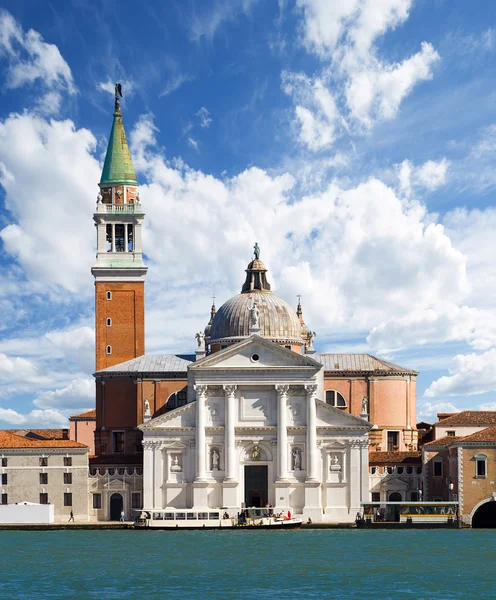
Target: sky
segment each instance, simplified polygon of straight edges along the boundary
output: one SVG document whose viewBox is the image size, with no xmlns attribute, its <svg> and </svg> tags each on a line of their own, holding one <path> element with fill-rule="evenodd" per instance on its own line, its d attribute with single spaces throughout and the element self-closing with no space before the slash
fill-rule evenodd
<svg viewBox="0 0 496 600">
<path fill-rule="evenodd" d="M 67 416 L 94 407 L 94 286 L 90 270 L 95 261 L 96 235 L 92 217 L 112 119 L 114 82 L 121 82 L 123 115 L 146 215 L 143 242 L 149 268 L 146 285 L 146 350 L 148 354 L 189 352 L 196 348 L 195 335 L 208 321 L 213 294 L 218 306 L 240 291 L 255 240 L 259 244 L 273 290 L 295 306 L 300 293 L 305 321 L 317 333 L 316 352 L 366 352 L 418 371 L 417 419 L 435 423 L 437 412 L 477 409 L 496 410 L 496 235 L 496 93 L 495 89 L 496 3 L 485 0 L 273 0 L 147 0 L 123 3 L 113 0 L 3 0 L 0 21 L 0 428 L 67 426 Z"/>
</svg>

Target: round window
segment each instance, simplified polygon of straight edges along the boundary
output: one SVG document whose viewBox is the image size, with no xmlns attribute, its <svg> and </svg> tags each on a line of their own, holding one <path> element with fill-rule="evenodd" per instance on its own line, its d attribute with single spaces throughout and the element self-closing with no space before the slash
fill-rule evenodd
<svg viewBox="0 0 496 600">
<path fill-rule="evenodd" d="M 255 353 L 255 354 L 252 355 L 251 360 L 255 362 L 259 361 L 259 355 Z"/>
</svg>

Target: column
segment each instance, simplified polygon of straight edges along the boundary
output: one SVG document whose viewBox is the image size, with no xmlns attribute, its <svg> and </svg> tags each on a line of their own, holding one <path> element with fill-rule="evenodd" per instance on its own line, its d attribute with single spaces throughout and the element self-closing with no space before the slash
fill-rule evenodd
<svg viewBox="0 0 496 600">
<path fill-rule="evenodd" d="M 317 454 L 317 443 L 316 420 L 316 399 L 317 385 L 313 384 L 307 384 L 305 386 L 307 402 L 307 481 L 319 481 L 318 473 Z"/>
<path fill-rule="evenodd" d="M 206 467 L 205 450 L 206 442 L 205 433 L 206 417 L 205 412 L 206 408 L 205 406 L 207 390 L 207 385 L 195 385 L 194 389 L 196 393 L 196 481 L 206 481 Z"/>
<path fill-rule="evenodd" d="M 349 480 L 348 478 L 350 493 L 350 504 L 349 508 L 352 515 L 360 510 L 360 503 L 362 496 L 362 472 L 361 449 L 361 442 L 357 440 L 352 440 L 349 447 Z"/>
<path fill-rule="evenodd" d="M 129 242 L 128 237 L 128 225 L 126 222 L 124 225 L 124 252 L 128 252 L 128 246 Z"/>
<path fill-rule="evenodd" d="M 154 484 L 153 459 L 154 450 L 151 442 L 143 441 L 143 482 L 144 486 L 143 497 L 143 508 L 150 509 L 154 508 L 153 504 L 154 500 L 153 496 Z"/>
<path fill-rule="evenodd" d="M 163 508 L 163 500 L 162 491 L 164 471 L 163 470 L 163 451 L 162 447 L 157 443 L 154 449 L 154 483 L 153 488 L 154 496 L 154 500 L 153 504 L 154 508 Z"/>
<path fill-rule="evenodd" d="M 223 385 L 225 400 L 225 481 L 237 481 L 236 457 L 235 438 L 235 406 L 236 398 L 235 394 L 237 387 L 236 385 Z"/>
<path fill-rule="evenodd" d="M 289 385 L 276 385 L 278 409 L 277 440 L 277 453 L 278 457 L 277 472 L 277 480 L 286 480 L 288 476 L 287 461 L 288 463 L 287 450 L 288 445 L 287 438 L 287 401 L 289 389 Z"/>
<path fill-rule="evenodd" d="M 115 224 L 113 224 L 111 225 L 112 231 L 112 245 L 111 250 L 114 254 L 116 249 L 115 242 Z"/>
</svg>

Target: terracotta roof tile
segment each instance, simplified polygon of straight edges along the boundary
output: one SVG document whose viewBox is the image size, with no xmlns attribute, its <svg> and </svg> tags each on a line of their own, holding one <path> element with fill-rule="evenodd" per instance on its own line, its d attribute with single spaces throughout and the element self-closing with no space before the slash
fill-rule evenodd
<svg viewBox="0 0 496 600">
<path fill-rule="evenodd" d="M 86 419 L 90 420 L 92 419 L 96 419 L 96 409 L 92 409 L 92 410 L 81 413 L 70 417 L 70 420 L 75 419 Z"/>
<path fill-rule="evenodd" d="M 18 435 L 12 431 L 6 430 L 0 430 L 0 448 L 88 448 L 88 446 L 78 442 L 70 440 L 54 439 L 46 439 L 42 440 L 29 438 L 21 435 Z"/>
<path fill-rule="evenodd" d="M 11 432 L 24 437 L 29 437 L 32 439 L 37 439 L 54 440 L 58 439 L 60 440 L 67 439 L 69 434 L 69 429 L 21 429 L 19 430 L 11 430 Z"/>
<path fill-rule="evenodd" d="M 496 426 L 493 426 L 464 437 L 459 441 L 463 442 L 496 442 Z"/>
<path fill-rule="evenodd" d="M 392 451 L 388 452 L 369 452 L 369 464 L 374 466 L 379 465 L 421 465 L 421 459 L 422 453 L 418 451 Z"/>
<path fill-rule="evenodd" d="M 423 445 L 424 448 L 435 447 L 445 447 L 450 445 L 458 441 L 465 439 L 464 436 L 446 436 L 427 443 Z"/>
<path fill-rule="evenodd" d="M 487 411 L 467 410 L 442 419 L 435 424 L 435 426 L 441 425 L 442 426 L 469 425 L 480 426 L 484 426 L 488 427 L 496 424 L 496 411 Z"/>
</svg>

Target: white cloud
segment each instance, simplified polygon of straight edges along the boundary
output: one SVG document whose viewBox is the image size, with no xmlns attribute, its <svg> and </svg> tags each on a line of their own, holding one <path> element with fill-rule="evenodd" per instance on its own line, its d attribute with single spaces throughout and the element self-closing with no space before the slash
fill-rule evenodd
<svg viewBox="0 0 496 600">
<path fill-rule="evenodd" d="M 229 0 L 229 2 L 224 2 L 216 0 L 205 9 L 202 3 L 195 5 L 190 5 L 189 10 L 185 19 L 189 32 L 191 40 L 198 42 L 204 39 L 211 41 L 223 23 L 234 20 L 241 14 L 248 14 L 251 8 L 258 0 Z"/>
<path fill-rule="evenodd" d="M 8 409 L 0 408 L 0 423 L 2 421 L 10 426 L 41 428 L 69 428 L 68 417 L 59 411 L 52 409 L 44 410 L 36 409 L 31 411 L 27 414 L 22 414 L 12 409 Z"/>
<path fill-rule="evenodd" d="M 22 357 L 10 357 L 0 352 L 0 384 L 17 382 L 30 383 L 42 383 L 46 378 L 41 374 L 39 372 L 36 366 L 33 362 Z"/>
<path fill-rule="evenodd" d="M 400 62 L 390 63 L 379 57 L 376 42 L 382 35 L 407 21 L 413 0 L 349 0 L 345 2 L 331 2 L 327 0 L 296 0 L 303 16 L 302 41 L 309 52 L 315 53 L 323 63 L 322 73 L 305 82 L 307 87 L 306 102 L 301 102 L 301 91 L 286 84 L 289 76 L 302 78 L 302 75 L 283 73 L 283 90 L 292 96 L 296 108 L 294 125 L 299 125 L 299 141 L 315 152 L 333 144 L 335 135 L 329 126 L 341 122 L 346 130 L 361 133 L 368 131 L 376 122 L 393 119 L 397 116 L 401 103 L 419 82 L 431 78 L 434 66 L 440 59 L 439 55 L 430 43 L 422 42 L 420 51 Z M 325 119 L 315 111 L 316 98 L 311 95 L 312 83 L 319 82 L 333 101 L 332 118 L 327 115 Z M 327 124 L 326 135 L 321 135 L 321 126 Z M 344 95 L 335 91 L 344 89 Z M 335 103 L 334 95 L 340 102 Z"/>
<path fill-rule="evenodd" d="M 0 10 L 0 53 L 8 60 L 7 79 L 7 87 L 16 88 L 35 84 L 43 95 L 31 95 L 37 98 L 37 107 L 43 114 L 53 114 L 59 111 L 63 93 L 72 95 L 77 92 L 72 76 L 71 70 L 56 46 L 45 42 L 40 34 L 32 29 L 25 32 L 12 15 L 4 10 Z"/>
<path fill-rule="evenodd" d="M 176 91 L 184 84 L 192 81 L 196 78 L 189 74 L 185 73 L 171 76 L 166 85 L 164 89 L 160 94 L 161 97 L 167 96 Z"/>
<path fill-rule="evenodd" d="M 11 215 L 11 222 L 0 231 L 0 235 L 6 252 L 16 258 L 30 280 L 41 283 L 45 289 L 58 288 L 74 292 L 83 289 L 89 294 L 91 281 L 90 268 L 94 260 L 95 236 L 92 215 L 95 206 L 101 167 L 92 154 L 96 147 L 96 141 L 92 133 L 85 129 L 76 129 L 71 121 L 50 121 L 28 114 L 12 114 L 0 124 L 0 182 L 6 194 L 5 204 Z M 57 299 L 64 302 L 64 295 Z"/>
<path fill-rule="evenodd" d="M 473 395 L 480 394 L 496 390 L 496 347 L 486 352 L 478 354 L 474 353 L 465 355 L 457 355 L 454 359 L 452 368 L 449 369 L 450 376 L 444 376 L 433 382 L 425 392 L 425 397 L 442 397 L 462 395 Z"/>
<path fill-rule="evenodd" d="M 200 122 L 200 126 L 203 128 L 207 128 L 211 125 L 212 121 L 212 118 L 210 112 L 205 107 L 201 107 L 197 113 L 196 114 L 199 118 Z"/>
<path fill-rule="evenodd" d="M 421 165 L 416 167 L 408 160 L 404 160 L 397 168 L 399 181 L 399 185 L 401 192 L 408 196 L 412 193 L 412 187 L 426 189 L 430 191 L 437 189 L 446 183 L 448 170 L 451 163 L 444 157 L 438 161 L 429 160 Z"/>
<path fill-rule="evenodd" d="M 417 416 L 417 421 L 424 419 L 429 419 L 432 421 L 437 421 L 437 413 L 456 413 L 462 411 L 451 403 L 447 402 L 432 402 L 426 401 L 419 406 L 419 410 Z"/>
<path fill-rule="evenodd" d="M 193 138 L 194 137 L 189 136 L 187 139 L 188 144 L 192 147 L 198 152 L 199 150 L 199 146 L 198 141 Z"/>
<path fill-rule="evenodd" d="M 93 377 L 85 377 L 79 376 L 64 387 L 54 390 L 48 390 L 43 392 L 36 397 L 33 402 L 36 407 L 43 409 L 66 409 L 71 408 L 85 410 L 83 409 L 94 407 L 95 401 L 95 383 Z"/>
<path fill-rule="evenodd" d="M 64 330 L 49 331 L 45 336 L 53 346 L 62 352 L 64 357 L 79 367 L 82 371 L 91 372 L 95 367 L 95 334 L 94 329 L 86 326 L 77 327 L 70 327 Z"/>
<path fill-rule="evenodd" d="M 312 80 L 303 74 L 284 72 L 282 75 L 283 89 L 287 94 L 292 96 L 296 104 L 295 111 L 296 128 L 300 142 L 313 151 L 317 151 L 330 148 L 336 139 L 336 130 L 342 122 L 334 98 L 321 79 Z"/>
</svg>

